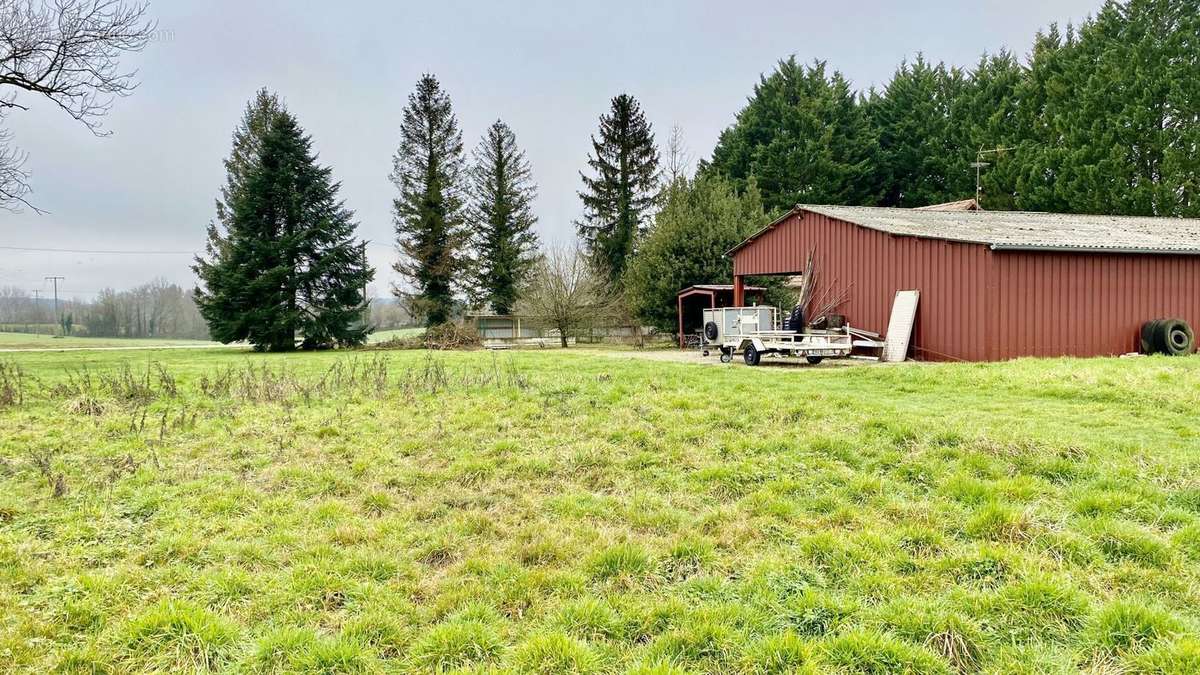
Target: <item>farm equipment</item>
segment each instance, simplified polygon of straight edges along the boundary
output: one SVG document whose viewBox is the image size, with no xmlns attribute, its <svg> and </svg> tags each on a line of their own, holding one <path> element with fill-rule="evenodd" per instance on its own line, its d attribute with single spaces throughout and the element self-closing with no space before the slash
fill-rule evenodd
<svg viewBox="0 0 1200 675">
<path fill-rule="evenodd" d="M 716 308 L 703 310 L 704 329 L 701 348 L 706 356 L 714 346 L 719 351 L 721 361 L 728 364 L 737 352 L 741 352 L 746 365 L 758 365 L 764 355 L 804 358 L 814 365 L 826 358 L 844 358 L 850 355 L 853 345 L 853 339 L 849 328 L 844 321 L 826 319 L 824 328 L 814 328 L 805 324 L 797 311 L 785 322 L 780 322 L 778 308 L 766 306 Z"/>
</svg>

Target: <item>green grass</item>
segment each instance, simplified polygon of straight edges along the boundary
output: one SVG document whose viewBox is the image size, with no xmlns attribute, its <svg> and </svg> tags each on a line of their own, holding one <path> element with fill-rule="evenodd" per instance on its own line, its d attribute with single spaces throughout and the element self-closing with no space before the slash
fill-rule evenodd
<svg viewBox="0 0 1200 675">
<path fill-rule="evenodd" d="M 225 672 L 842 673 L 1196 672 L 1200 649 L 1200 359 L 1027 360 L 1008 363 L 832 368 L 710 367 L 565 351 L 430 353 L 415 351 L 273 355 L 226 349 L 145 351 L 29 352 L 0 355 L 0 672 Z"/>
<path fill-rule="evenodd" d="M 368 343 L 375 344 L 395 340 L 410 338 L 419 336 L 424 334 L 426 328 L 420 327 L 413 327 L 411 328 L 406 328 L 377 331 L 371 334 L 368 339 Z"/>
<path fill-rule="evenodd" d="M 200 340 L 141 338 L 59 337 L 43 334 L 0 332 L 0 350 L 74 349 L 85 348 L 109 348 L 120 347 L 133 349 L 178 346 L 215 346 L 216 343 Z"/>
</svg>

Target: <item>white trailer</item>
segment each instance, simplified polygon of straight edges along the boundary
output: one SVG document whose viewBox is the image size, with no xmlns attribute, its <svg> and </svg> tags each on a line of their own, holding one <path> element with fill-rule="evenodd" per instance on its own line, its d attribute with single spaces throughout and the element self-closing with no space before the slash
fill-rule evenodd
<svg viewBox="0 0 1200 675">
<path fill-rule="evenodd" d="M 737 352 L 741 352 L 746 365 L 758 365 L 765 354 L 783 357 L 802 357 L 812 364 L 820 363 L 824 358 L 844 358 L 849 356 L 853 347 L 853 340 L 848 326 L 823 330 L 783 330 L 779 320 L 778 308 L 760 306 L 756 307 L 703 309 L 704 326 L 702 348 L 706 356 L 714 346 L 719 351 L 721 362 L 729 363 Z"/>
</svg>

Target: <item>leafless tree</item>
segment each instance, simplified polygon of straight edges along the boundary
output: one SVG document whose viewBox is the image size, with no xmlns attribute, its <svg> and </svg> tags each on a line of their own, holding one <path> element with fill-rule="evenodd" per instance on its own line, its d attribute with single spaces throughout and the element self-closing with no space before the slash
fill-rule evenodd
<svg viewBox="0 0 1200 675">
<path fill-rule="evenodd" d="M 518 310 L 541 321 L 559 332 L 562 347 L 568 347 L 568 337 L 576 334 L 581 328 L 603 322 L 612 317 L 617 308 L 617 300 L 607 285 L 604 276 L 594 268 L 585 254 L 577 248 L 552 248 L 536 265 L 529 282 L 518 302 Z"/>
<path fill-rule="evenodd" d="M 155 23 L 147 18 L 147 4 L 114 0 L 0 0 L 0 121 L 13 110 L 26 111 L 30 105 L 20 96 L 30 94 L 46 99 L 98 136 L 108 135 L 101 123 L 116 97 L 129 95 L 136 86 L 136 71 L 122 70 L 118 61 L 122 55 L 142 50 L 154 36 Z M 31 191 L 25 153 L 14 147 L 9 133 L 0 129 L 0 208 L 11 212 L 26 206 L 36 209 L 27 199 Z"/>
<path fill-rule="evenodd" d="M 690 177 L 693 161 L 692 154 L 686 144 L 682 129 L 679 125 L 673 125 L 668 139 L 664 162 L 668 186 L 674 183 L 679 177 Z"/>
</svg>

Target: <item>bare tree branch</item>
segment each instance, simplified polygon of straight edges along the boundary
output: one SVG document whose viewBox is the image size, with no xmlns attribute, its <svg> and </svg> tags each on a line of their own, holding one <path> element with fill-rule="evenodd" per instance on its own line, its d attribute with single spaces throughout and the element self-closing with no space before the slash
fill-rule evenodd
<svg viewBox="0 0 1200 675">
<path fill-rule="evenodd" d="M 613 316 L 618 305 L 617 299 L 609 289 L 603 275 L 594 268 L 586 254 L 577 248 L 551 248 L 535 266 L 528 284 L 517 303 L 519 311 L 536 318 L 559 332 L 562 347 L 567 347 L 568 341 L 580 328 L 605 322 Z"/>
<path fill-rule="evenodd" d="M 129 94 L 137 87 L 136 72 L 121 70 L 119 60 L 122 55 L 143 50 L 154 35 L 156 24 L 147 18 L 147 4 L 115 0 L 0 0 L 0 119 L 6 112 L 29 110 L 29 104 L 20 99 L 19 94 L 30 93 L 47 99 L 98 136 L 108 136 L 101 123 L 115 99 Z M 12 211 L 29 205 L 29 172 L 24 168 L 25 154 L 10 145 L 10 138 L 6 133 L 0 140 L 0 209 Z"/>
</svg>

